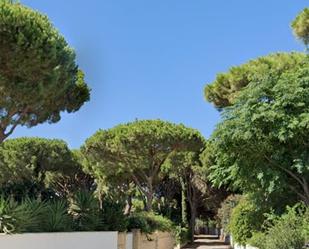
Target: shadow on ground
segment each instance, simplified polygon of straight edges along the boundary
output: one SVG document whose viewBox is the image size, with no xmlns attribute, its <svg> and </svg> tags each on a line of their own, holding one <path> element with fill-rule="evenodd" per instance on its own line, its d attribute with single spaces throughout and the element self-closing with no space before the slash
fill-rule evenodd
<svg viewBox="0 0 309 249">
<path fill-rule="evenodd" d="M 197 235 L 199 236 L 195 236 L 195 242 L 184 247 L 184 249 L 230 249 L 231 247 L 227 244 L 219 240 L 218 236 L 208 235 Z"/>
</svg>

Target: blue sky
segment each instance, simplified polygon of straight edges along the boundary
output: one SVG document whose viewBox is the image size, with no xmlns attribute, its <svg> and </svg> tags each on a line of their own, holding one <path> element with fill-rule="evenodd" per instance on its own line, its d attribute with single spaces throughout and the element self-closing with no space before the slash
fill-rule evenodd
<svg viewBox="0 0 309 249">
<path fill-rule="evenodd" d="M 12 137 L 35 136 L 64 139 L 73 148 L 77 148 L 99 128 L 107 129 L 121 123 L 139 119 L 161 119 L 183 124 L 198 129 L 205 137 L 209 137 L 219 119 L 219 114 L 211 104 L 204 101 L 203 91 L 205 84 L 211 82 L 219 72 L 225 71 L 231 66 L 240 64 L 256 57 L 279 51 L 303 50 L 302 45 L 294 39 L 289 26 L 290 22 L 303 8 L 308 6 L 308 0 L 287 1 L 277 0 L 261 0 L 257 1 L 239 0 L 158 0 L 154 1 L 136 0 L 54 0 L 50 1 L 34 0 L 22 0 L 21 2 L 48 15 L 52 22 L 65 37 L 71 46 L 76 49 L 78 63 L 85 72 L 87 81 L 92 89 L 91 101 L 84 105 L 81 110 L 73 114 L 63 114 L 60 122 L 52 125 L 46 124 L 31 128 L 18 127 Z"/>
</svg>

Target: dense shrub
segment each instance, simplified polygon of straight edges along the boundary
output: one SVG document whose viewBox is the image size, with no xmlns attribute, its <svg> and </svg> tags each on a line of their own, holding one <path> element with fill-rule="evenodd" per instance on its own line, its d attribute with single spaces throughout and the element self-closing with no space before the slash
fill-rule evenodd
<svg viewBox="0 0 309 249">
<path fill-rule="evenodd" d="M 34 200 L 26 199 L 19 203 L 12 199 L 6 199 L 2 196 L 0 199 L 0 233 L 12 233 L 33 232 L 37 232 L 41 230 L 42 224 L 42 218 L 46 212 L 46 203 Z"/>
<path fill-rule="evenodd" d="M 228 227 L 235 241 L 241 245 L 246 245 L 249 238 L 251 238 L 254 231 L 258 231 L 261 227 L 264 219 L 263 212 L 259 211 L 256 205 L 255 206 L 251 200 L 247 198 L 243 198 L 235 208 L 233 209 L 231 219 Z"/>
<path fill-rule="evenodd" d="M 124 215 L 125 203 L 121 201 L 116 201 L 111 198 L 107 197 L 105 199 L 104 197 L 102 204 L 102 208 L 100 216 L 101 220 L 101 230 L 108 231 L 124 231 L 127 229 L 128 221 L 127 217 Z"/>
<path fill-rule="evenodd" d="M 249 243 L 261 249 L 292 249 L 302 249 L 304 245 L 308 238 L 309 214 L 309 210 L 305 211 L 304 207 L 297 206 L 293 208 L 288 208 L 287 212 L 281 216 L 270 215 L 266 223 L 266 230 L 264 233 L 260 232 L 254 234 Z"/>
<path fill-rule="evenodd" d="M 183 245 L 190 241 L 190 235 L 191 237 L 190 233 L 189 228 L 180 226 L 176 226 L 174 229 L 175 239 L 176 237 L 176 243 L 182 245 Z"/>
<path fill-rule="evenodd" d="M 223 201 L 219 210 L 218 209 L 217 217 L 221 227 L 224 231 L 228 233 L 229 231 L 228 227 L 231 217 L 233 209 L 234 209 L 239 202 L 241 197 L 241 195 L 230 195 Z"/>
<path fill-rule="evenodd" d="M 101 220 L 99 216 L 99 204 L 98 200 L 94 197 L 93 193 L 86 191 L 78 191 L 73 197 L 70 202 L 69 211 L 69 212 L 73 217 L 74 225 L 74 229 L 78 231 L 93 231 L 98 229 L 99 228 L 101 224 Z"/>
<path fill-rule="evenodd" d="M 63 200 L 53 200 L 46 203 L 46 212 L 43 218 L 43 224 L 41 228 L 40 228 L 42 232 L 61 232 L 70 231 L 72 230 L 73 222 L 72 217 L 69 215 L 68 210 L 68 205 L 67 201 Z"/>
<path fill-rule="evenodd" d="M 199 232 L 203 233 L 205 228 L 206 226 L 207 228 L 208 222 L 199 218 L 197 218 L 195 222 L 195 231 L 199 233 L 201 233 Z"/>
<path fill-rule="evenodd" d="M 168 219 L 160 215 L 155 214 L 151 212 L 139 212 L 141 213 L 137 213 L 131 214 L 131 215 L 128 220 L 128 230 L 136 229 L 140 229 L 141 231 L 142 232 L 148 234 L 153 232 L 157 230 L 160 231 L 172 231 L 173 229 L 173 223 Z"/>
<path fill-rule="evenodd" d="M 4 233 L 8 234 L 13 233 L 38 232 L 55 232 L 78 231 L 126 231 L 128 219 L 123 212 L 124 208 L 124 204 L 119 202 L 114 201 L 109 198 L 103 198 L 102 209 L 100 209 L 98 200 L 94 197 L 92 193 L 84 192 L 79 192 L 74 195 L 68 203 L 65 199 L 53 199 L 48 201 L 44 201 L 27 198 L 21 201 L 16 201 L 11 198 L 0 197 L 0 233 Z M 150 219 L 146 225 L 152 226 Z"/>
</svg>

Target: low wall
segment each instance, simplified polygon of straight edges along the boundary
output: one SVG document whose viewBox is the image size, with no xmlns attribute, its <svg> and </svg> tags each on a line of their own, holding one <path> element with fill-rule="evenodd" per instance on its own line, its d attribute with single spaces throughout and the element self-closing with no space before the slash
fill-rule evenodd
<svg viewBox="0 0 309 249">
<path fill-rule="evenodd" d="M 245 246 L 241 246 L 237 244 L 234 244 L 233 249 L 258 249 L 258 248 L 250 246 L 250 245 Z"/>
<path fill-rule="evenodd" d="M 236 242 L 235 244 L 231 235 L 230 237 L 230 243 L 233 248 L 234 249 L 258 249 L 258 248 L 248 245 L 244 246 L 238 245 Z"/>
<path fill-rule="evenodd" d="M 135 230 L 131 233 L 119 233 L 118 238 L 118 249 L 172 249 L 176 248 L 175 245 L 175 240 L 174 236 L 170 233 L 160 232 L 156 232 L 150 235 L 142 234 L 139 230 Z"/>
<path fill-rule="evenodd" d="M 119 233 L 118 236 L 118 249 L 133 249 L 133 234 L 131 233 Z"/>
<path fill-rule="evenodd" d="M 5 235 L 0 235 L 0 248 L 19 249 L 68 249 L 72 248 L 77 249 L 117 249 L 117 241 L 118 239 L 117 232 L 73 232 L 69 233 L 35 233 L 27 234 Z"/>
</svg>

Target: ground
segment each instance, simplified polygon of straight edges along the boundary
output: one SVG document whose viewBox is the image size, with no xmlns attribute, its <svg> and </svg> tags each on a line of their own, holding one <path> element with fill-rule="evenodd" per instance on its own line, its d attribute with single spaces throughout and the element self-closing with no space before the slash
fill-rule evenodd
<svg viewBox="0 0 309 249">
<path fill-rule="evenodd" d="M 207 235 L 197 235 L 194 243 L 190 245 L 188 245 L 183 249 L 230 249 L 231 247 L 227 244 L 219 240 L 217 236 Z"/>
</svg>

